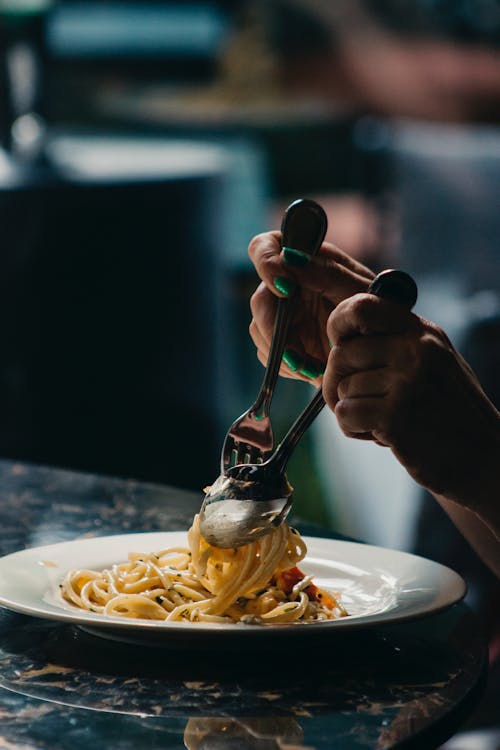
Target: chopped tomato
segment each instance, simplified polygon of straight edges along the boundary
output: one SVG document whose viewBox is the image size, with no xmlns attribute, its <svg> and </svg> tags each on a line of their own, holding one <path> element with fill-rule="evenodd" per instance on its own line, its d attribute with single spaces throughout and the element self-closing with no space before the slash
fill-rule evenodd
<svg viewBox="0 0 500 750">
<path fill-rule="evenodd" d="M 292 591 L 293 587 L 306 576 L 300 571 L 298 567 L 294 567 L 275 574 L 275 581 L 278 588 L 286 594 L 289 595 Z"/>
<path fill-rule="evenodd" d="M 299 582 L 305 578 L 305 574 L 297 567 L 292 568 L 276 573 L 274 577 L 274 581 L 277 587 L 287 595 L 291 594 L 293 587 Z M 334 609 L 339 605 L 334 597 L 326 592 L 319 589 L 312 581 L 304 590 L 310 601 L 315 601 L 319 602 L 329 609 Z"/>
</svg>

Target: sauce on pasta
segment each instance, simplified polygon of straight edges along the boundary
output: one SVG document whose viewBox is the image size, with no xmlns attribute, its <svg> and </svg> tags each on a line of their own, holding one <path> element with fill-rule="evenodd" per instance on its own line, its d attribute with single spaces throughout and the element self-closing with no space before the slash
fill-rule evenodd
<svg viewBox="0 0 500 750">
<path fill-rule="evenodd" d="M 127 562 L 118 563 L 105 570 L 70 570 L 61 584 L 61 594 L 66 601 L 81 609 L 111 616 L 156 620 L 174 621 L 275 624 L 299 621 L 308 622 L 337 618 L 347 615 L 337 595 L 320 590 L 312 583 L 311 576 L 304 575 L 297 566 L 306 554 L 306 546 L 299 533 L 285 522 L 257 541 L 237 548 L 223 549 L 210 546 L 200 534 L 198 516 L 196 516 L 188 533 L 188 547 L 172 547 L 152 553 L 130 552 Z"/>
</svg>

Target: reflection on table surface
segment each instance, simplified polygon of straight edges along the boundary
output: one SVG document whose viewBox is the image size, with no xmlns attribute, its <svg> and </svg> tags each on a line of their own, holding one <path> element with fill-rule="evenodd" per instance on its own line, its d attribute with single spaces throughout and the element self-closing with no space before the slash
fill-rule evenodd
<svg viewBox="0 0 500 750">
<path fill-rule="evenodd" d="M 266 748 L 391 748 L 410 740 L 424 749 L 435 747 L 467 716 L 480 692 L 485 668 L 485 650 L 475 622 L 464 604 L 434 616 L 402 625 L 318 636 L 311 625 L 311 639 L 303 646 L 280 652 L 244 643 L 238 651 L 219 652 L 193 649 L 183 650 L 126 644 L 99 637 L 72 626 L 0 610 L 0 746 L 58 750 L 85 750 L 94 746 L 120 748 Z M 200 498 L 177 490 L 88 475 L 0 462 L 0 548 L 5 554 L 19 547 L 71 538 L 121 532 L 187 528 Z"/>
<path fill-rule="evenodd" d="M 232 748 L 269 750 L 283 748 L 291 749 L 297 747 L 304 748 L 304 733 L 299 723 L 293 717 L 235 717 L 221 718 L 202 717 L 188 719 L 184 733 L 184 743 L 188 750 L 228 749 Z"/>
</svg>

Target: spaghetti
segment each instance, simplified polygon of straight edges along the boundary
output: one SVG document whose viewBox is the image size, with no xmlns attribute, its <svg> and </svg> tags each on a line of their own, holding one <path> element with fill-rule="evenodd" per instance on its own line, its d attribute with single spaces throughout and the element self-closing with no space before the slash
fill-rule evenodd
<svg viewBox="0 0 500 750">
<path fill-rule="evenodd" d="M 312 576 L 305 576 L 296 566 L 306 555 L 306 546 L 299 533 L 285 522 L 257 541 L 237 548 L 221 549 L 209 545 L 200 534 L 199 519 L 196 515 L 187 536 L 189 548 L 173 547 L 153 553 L 131 553 L 128 560 L 101 571 L 85 570 L 70 570 L 61 584 L 61 594 L 66 601 L 84 610 L 112 616 L 153 620 L 203 622 L 283 623 L 301 621 L 309 622 L 341 617 L 347 614 L 336 595 L 319 590 L 312 582 Z"/>
</svg>

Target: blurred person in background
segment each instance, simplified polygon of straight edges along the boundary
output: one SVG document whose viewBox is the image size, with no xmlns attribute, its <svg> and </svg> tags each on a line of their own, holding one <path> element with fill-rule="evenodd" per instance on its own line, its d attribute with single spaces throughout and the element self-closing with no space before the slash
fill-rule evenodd
<svg viewBox="0 0 500 750">
<path fill-rule="evenodd" d="M 316 90 L 338 105 L 342 103 L 357 112 L 448 122 L 497 122 L 500 118 L 500 4 L 495 0 L 466 1 L 422 0 L 341 0 L 331 3 L 324 0 L 273 0 L 261 10 L 267 20 L 272 45 L 284 63 L 282 71 L 288 85 L 295 90 Z"/>
<path fill-rule="evenodd" d="M 353 139 L 357 140 L 364 126 L 364 118 L 396 119 L 424 123 L 497 123 L 500 119 L 500 3 L 496 0 L 457 1 L 435 0 L 335 0 L 273 0 L 256 5 L 267 29 L 269 43 L 277 62 L 274 78 L 293 96 L 314 95 L 330 105 L 333 117 L 349 116 L 362 127 L 354 126 Z M 307 193 L 319 200 L 329 213 L 336 216 L 334 231 L 330 229 L 326 239 L 339 245 L 352 255 L 375 266 L 390 260 L 400 239 L 394 215 L 375 194 L 382 191 L 387 202 L 391 166 L 388 159 L 380 169 L 381 130 L 368 128 L 368 139 L 363 133 L 365 152 L 360 162 L 350 166 L 363 183 L 363 194 L 353 189 L 349 194 Z M 272 226 L 277 226 L 286 201 L 280 201 L 273 216 Z"/>
</svg>

